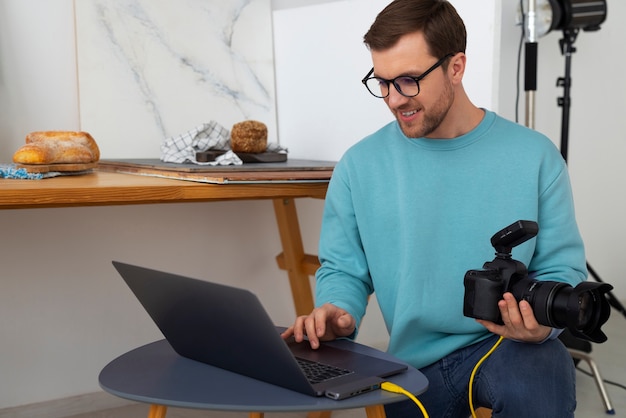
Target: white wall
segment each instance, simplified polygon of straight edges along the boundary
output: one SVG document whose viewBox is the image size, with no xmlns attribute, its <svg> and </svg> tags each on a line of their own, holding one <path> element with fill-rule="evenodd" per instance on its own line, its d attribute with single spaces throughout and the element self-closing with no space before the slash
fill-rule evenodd
<svg viewBox="0 0 626 418">
<path fill-rule="evenodd" d="M 78 127 L 78 101 L 76 63 L 74 47 L 74 21 L 71 0 L 58 0 L 50 2 L 35 0 L 2 0 L 0 4 L 0 162 L 9 162 L 17 144 L 23 144 L 26 133 L 36 130 L 64 129 L 68 127 Z"/>
<path fill-rule="evenodd" d="M 294 317 L 287 275 L 276 266 L 274 258 L 281 250 L 271 200 L 186 204 L 18 210 L 0 211 L 0 267 L 0 409 L 98 391 L 98 373 L 106 363 L 129 349 L 159 338 L 160 334 L 109 263 L 115 259 L 249 288 L 258 294 L 276 323 L 287 325 Z M 1 0 L 0 8 L 0 161 L 9 162 L 15 149 L 23 144 L 25 134 L 34 130 L 61 129 L 79 129 L 75 49 L 72 0 Z M 298 202 L 307 252 L 314 253 L 323 202 L 304 199 Z"/>
<path fill-rule="evenodd" d="M 236 202 L 1 211 L 0 278 L 0 408 L 97 391 L 97 373 L 109 360 L 131 348 L 159 337 L 158 333 L 110 265 L 113 258 L 198 277 L 210 278 L 247 287 L 259 294 L 276 323 L 290 322 L 293 312 L 285 273 L 276 268 L 273 258 L 281 249 L 270 202 Z M 608 20 L 599 33 L 581 33 L 574 58 L 572 125 L 570 160 L 579 218 L 592 264 L 615 287 L 617 296 L 626 299 L 626 280 L 620 275 L 624 224 L 620 216 L 626 210 L 623 194 L 626 120 L 619 114 L 625 107 L 626 79 L 620 76 L 626 58 L 619 53 L 625 30 L 616 18 L 626 15 L 626 2 L 611 2 Z M 78 129 L 71 0 L 2 0 L 0 6 L 0 160 L 6 161 L 23 140 L 23 133 L 38 129 Z M 290 143 L 294 153 L 313 158 L 326 156 L 326 148 L 309 144 L 351 143 L 366 133 L 363 124 L 371 115 L 355 115 L 347 105 L 371 99 L 354 90 L 314 99 L 303 95 L 287 119 L 278 103 L 281 140 L 300 138 L 314 128 L 315 136 Z M 492 105 L 511 118 L 517 29 L 512 25 L 514 10 L 493 0 L 495 14 L 503 13 L 500 37 L 496 18 L 494 44 L 476 46 L 476 50 L 492 49 L 503 57 L 491 76 L 495 82 L 468 87 L 472 95 L 489 88 Z M 553 85 L 563 71 L 563 60 L 558 50 L 558 33 L 540 40 L 537 128 L 558 140 L 560 115 L 555 99 L 562 93 Z M 364 22 L 347 21 L 334 29 L 336 43 L 307 46 L 307 54 L 327 56 L 334 44 L 361 54 L 354 64 L 341 59 L 319 62 L 319 73 L 327 76 L 334 69 L 354 68 L 357 73 L 349 76 L 361 90 L 359 79 L 368 68 L 367 55 L 361 43 Z M 320 200 L 297 201 L 306 250 L 315 254 L 322 207 Z M 364 342 L 377 341 L 383 332 L 374 319 L 365 322 Z M 354 2 L 345 0 L 336 2 L 322 1 L 312 7 L 328 7 L 327 13 Z M 372 114 L 387 116 L 382 103 L 373 102 Z M 340 104 L 339 112 L 321 112 L 333 104 Z M 472 52 L 470 66 L 487 58 L 475 59 Z M 280 13 L 292 10 L 282 2 Z M 284 69 L 278 60 L 277 77 Z M 348 124 L 336 129 L 334 121 Z M 329 85 L 324 79 L 320 89 Z"/>
<path fill-rule="evenodd" d="M 371 96 L 360 81 L 372 65 L 369 52 L 363 43 L 363 37 L 379 11 L 387 4 L 388 0 L 365 1 L 357 0 L 344 0 L 328 3 L 311 2 L 306 6 L 282 7 L 274 12 L 274 39 L 279 130 L 281 144 L 287 146 L 293 156 L 337 160 L 350 145 L 392 120 L 392 116 L 383 101 Z M 475 104 L 492 109 L 497 102 L 497 82 L 499 37 L 493 37 L 496 24 L 497 2 L 493 0 L 481 0 L 471 2 L 453 1 L 466 22 L 469 39 L 467 51 L 470 63 L 466 75 L 467 89 Z"/>
<path fill-rule="evenodd" d="M 626 107 L 626 79 L 620 74 L 626 63 L 626 56 L 615 52 L 623 49 L 620 45 L 626 34 L 620 18 L 626 15 L 626 2 L 614 1 L 608 3 L 607 19 L 598 32 L 581 32 L 574 44 L 576 51 L 572 56 L 572 78 L 568 161 L 576 206 L 578 223 L 585 241 L 588 261 L 603 280 L 616 286 L 613 292 L 622 301 L 626 296 L 626 281 L 620 260 L 623 256 L 623 246 L 619 240 L 626 232 L 626 223 L 622 215 L 626 212 L 626 198 L 623 192 L 626 179 L 626 166 L 622 163 L 626 152 L 626 120 L 621 114 Z M 557 78 L 565 76 L 565 58 L 561 53 L 559 42 L 563 37 L 561 31 L 555 31 L 538 40 L 538 74 L 536 98 L 536 129 L 548 135 L 558 146 L 561 142 L 562 109 L 557 106 L 557 98 L 563 97 L 563 88 L 557 86 Z M 507 32 L 504 21 L 513 17 L 516 2 L 503 2 L 503 56 L 502 81 L 500 87 L 500 111 L 506 116 L 514 118 L 515 78 L 513 74 L 517 49 L 518 29 L 510 26 Z M 521 86 L 520 121 L 524 122 L 524 86 L 522 77 Z"/>
<path fill-rule="evenodd" d="M 622 300 L 626 298 L 626 279 L 621 262 L 624 247 L 620 238 L 626 235 L 626 222 L 623 217 L 626 212 L 626 166 L 623 161 L 626 156 L 626 119 L 622 114 L 626 108 L 626 81 L 622 70 L 626 65 L 626 56 L 618 51 L 623 51 L 622 43 L 626 36 L 626 31 L 620 20 L 626 15 L 626 1 L 609 1 L 607 19 L 599 32 L 581 32 L 574 45 L 577 51 L 572 55 L 572 79 L 568 162 L 571 174 L 577 211 L 577 217 L 586 245 L 588 261 L 604 280 L 615 286 L 614 294 Z M 565 59 L 561 54 L 558 41 L 563 37 L 561 32 L 553 32 L 539 40 L 537 107 L 536 116 L 536 128 L 560 144 L 561 108 L 557 106 L 557 98 L 563 96 L 563 89 L 556 85 L 557 78 L 565 76 Z"/>
</svg>

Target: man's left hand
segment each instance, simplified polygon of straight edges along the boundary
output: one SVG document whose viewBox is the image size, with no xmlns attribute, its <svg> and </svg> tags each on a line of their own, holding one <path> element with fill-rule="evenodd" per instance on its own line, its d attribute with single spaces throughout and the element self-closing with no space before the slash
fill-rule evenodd
<svg viewBox="0 0 626 418">
<path fill-rule="evenodd" d="M 509 291 L 503 295 L 503 299 L 498 302 L 498 304 L 504 325 L 501 325 L 488 321 L 477 319 L 477 321 L 484 326 L 491 332 L 509 339 L 527 342 L 541 342 L 547 338 L 551 332 L 551 328 L 538 323 L 533 312 L 532 308 L 528 302 L 523 300 L 518 303 L 514 296 Z"/>
</svg>

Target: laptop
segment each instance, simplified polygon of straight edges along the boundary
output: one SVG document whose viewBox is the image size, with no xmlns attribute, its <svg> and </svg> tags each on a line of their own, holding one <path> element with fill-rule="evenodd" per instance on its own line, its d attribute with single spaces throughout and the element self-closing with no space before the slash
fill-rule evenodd
<svg viewBox="0 0 626 418">
<path fill-rule="evenodd" d="M 389 361 L 323 344 L 314 351 L 307 342 L 285 341 L 255 294 L 247 290 L 113 261 L 114 266 L 143 306 L 175 351 L 181 356 L 312 396 L 326 396 L 332 399 L 340 400 L 378 389 L 386 377 L 402 372 L 408 368 L 405 364 Z M 313 372 L 313 378 L 305 373 L 321 368 L 326 370 Z"/>
</svg>

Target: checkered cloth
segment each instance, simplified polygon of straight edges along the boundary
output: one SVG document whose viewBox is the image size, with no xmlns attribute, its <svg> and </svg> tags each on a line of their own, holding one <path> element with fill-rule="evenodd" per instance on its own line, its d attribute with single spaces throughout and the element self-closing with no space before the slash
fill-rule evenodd
<svg viewBox="0 0 626 418">
<path fill-rule="evenodd" d="M 19 168 L 14 164 L 0 164 L 0 179 L 15 179 L 36 180 L 40 180 L 47 177 L 56 177 L 62 173 L 32 173 L 28 172 L 25 168 Z"/>
<path fill-rule="evenodd" d="M 92 169 L 77 171 L 68 171 L 64 172 L 52 171 L 40 173 L 38 172 L 29 172 L 26 168 L 20 167 L 14 164 L 0 164 L 0 178 L 13 179 L 20 179 L 37 180 L 61 176 L 80 175 L 92 172 Z"/>
<path fill-rule="evenodd" d="M 40 179 L 44 178 L 43 173 L 30 173 L 25 168 L 19 168 L 13 164 L 0 164 L 0 178 L 15 179 Z"/>
<path fill-rule="evenodd" d="M 243 164 L 242 160 L 230 149 L 230 132 L 214 121 L 212 121 L 198 126 L 178 136 L 165 139 L 161 146 L 161 160 L 165 162 L 180 163 L 190 162 L 195 164 L 204 165 L 239 165 Z M 221 150 L 226 152 L 210 162 L 198 162 L 196 158 L 196 152 L 203 152 L 209 150 Z M 287 150 L 279 145 L 270 143 L 267 147 L 267 151 L 276 152 L 287 152 Z"/>
</svg>

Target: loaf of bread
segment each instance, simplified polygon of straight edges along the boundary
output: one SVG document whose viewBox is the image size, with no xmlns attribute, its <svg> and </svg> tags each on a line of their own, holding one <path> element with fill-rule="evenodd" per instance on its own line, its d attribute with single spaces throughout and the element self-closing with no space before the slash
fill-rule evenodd
<svg viewBox="0 0 626 418">
<path fill-rule="evenodd" d="M 26 144 L 19 148 L 13 156 L 13 162 L 21 164 L 57 164 L 80 163 L 90 163 L 97 162 L 100 157 L 100 152 L 97 144 L 90 134 L 86 132 L 60 131 L 41 131 L 29 133 L 26 137 Z"/>
<path fill-rule="evenodd" d="M 231 148 L 233 152 L 252 153 L 264 153 L 267 149 L 267 143 L 268 131 L 266 125 L 261 122 L 253 120 L 248 120 L 234 124 L 231 130 Z"/>
</svg>

